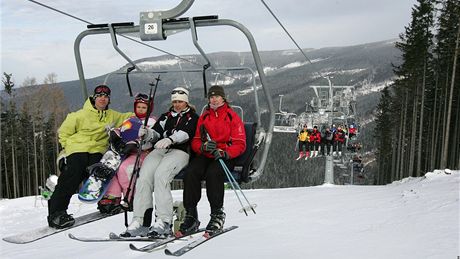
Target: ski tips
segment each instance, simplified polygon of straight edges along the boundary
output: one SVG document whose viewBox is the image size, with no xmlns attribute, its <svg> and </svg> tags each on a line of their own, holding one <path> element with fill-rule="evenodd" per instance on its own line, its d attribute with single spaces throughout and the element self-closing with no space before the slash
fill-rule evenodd
<svg viewBox="0 0 460 259">
<path fill-rule="evenodd" d="M 239 212 L 242 213 L 244 212 L 246 215 L 247 217 L 248 215 L 247 211 L 253 210 L 251 211 L 255 214 L 256 214 L 255 209 L 257 206 L 257 204 L 252 204 L 247 206 L 246 206 L 240 209 Z"/>
</svg>

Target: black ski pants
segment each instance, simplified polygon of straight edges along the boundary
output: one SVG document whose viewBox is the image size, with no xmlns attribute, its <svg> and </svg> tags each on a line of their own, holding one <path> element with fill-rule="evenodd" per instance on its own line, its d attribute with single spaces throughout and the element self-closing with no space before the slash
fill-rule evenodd
<svg viewBox="0 0 460 259">
<path fill-rule="evenodd" d="M 61 174 L 58 179 L 58 182 L 52 195 L 48 203 L 48 211 L 49 215 L 58 211 L 66 211 L 70 202 L 71 197 L 77 191 L 79 186 L 82 181 L 88 178 L 88 173 L 86 169 L 89 166 L 97 162 L 99 162 L 102 157 L 102 154 L 98 153 L 91 154 L 86 152 L 80 153 L 74 153 L 66 157 L 66 163 L 67 167 Z"/>
<path fill-rule="evenodd" d="M 309 151 L 309 145 L 307 141 L 299 141 L 298 144 L 299 142 L 298 146 L 299 144 L 299 152 L 308 151 Z"/>
<path fill-rule="evenodd" d="M 185 209 L 195 208 L 201 198 L 201 181 L 205 179 L 206 193 L 212 211 L 223 208 L 224 198 L 224 184 L 226 177 L 225 173 L 219 161 L 200 155 L 193 158 L 187 167 L 185 176 L 183 180 L 184 184 L 183 199 Z M 230 172 L 233 171 L 235 163 L 234 160 L 224 160 Z"/>
<path fill-rule="evenodd" d="M 335 141 L 333 142 L 334 150 L 335 151 L 340 151 L 340 152 L 342 151 L 342 147 L 343 143 L 340 141 Z"/>
</svg>

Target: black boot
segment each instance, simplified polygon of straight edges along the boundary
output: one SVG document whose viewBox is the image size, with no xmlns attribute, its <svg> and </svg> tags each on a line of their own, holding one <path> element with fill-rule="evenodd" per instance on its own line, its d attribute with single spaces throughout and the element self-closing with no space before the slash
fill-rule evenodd
<svg viewBox="0 0 460 259">
<path fill-rule="evenodd" d="M 178 237 L 190 234 L 198 230 L 200 223 L 198 220 L 197 208 L 195 207 L 193 208 L 188 208 L 186 209 L 186 213 L 184 221 L 180 226 L 178 231 L 176 232 L 176 236 Z"/>
<path fill-rule="evenodd" d="M 60 229 L 72 226 L 75 222 L 75 219 L 70 215 L 65 212 L 67 211 L 58 211 L 53 213 L 47 217 L 48 223 L 50 227 Z"/>
<path fill-rule="evenodd" d="M 209 222 L 206 228 L 206 232 L 213 234 L 218 232 L 222 230 L 225 222 L 225 219 L 226 215 L 222 208 L 218 208 L 220 209 L 212 209 L 210 216 L 211 217 Z"/>
<path fill-rule="evenodd" d="M 120 204 L 121 200 L 121 198 L 119 197 L 104 197 L 98 202 L 98 206 L 97 208 L 101 213 L 105 214 L 114 215 L 120 213 L 122 210 L 122 208 Z"/>
</svg>

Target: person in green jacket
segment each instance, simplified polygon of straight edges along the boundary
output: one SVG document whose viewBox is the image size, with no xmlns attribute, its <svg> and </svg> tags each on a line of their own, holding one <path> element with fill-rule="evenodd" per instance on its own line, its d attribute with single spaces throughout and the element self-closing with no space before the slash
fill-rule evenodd
<svg viewBox="0 0 460 259">
<path fill-rule="evenodd" d="M 59 177 L 58 182 L 52 195 L 48 203 L 48 226 L 55 228 L 65 228 L 71 226 L 75 223 L 75 219 L 66 212 L 71 198 L 78 188 L 80 183 L 89 177 L 86 168 L 94 163 L 99 162 L 108 147 L 108 138 L 107 129 L 120 126 L 124 120 L 133 115 L 131 112 L 125 113 L 121 113 L 108 108 L 111 91 L 109 87 L 105 85 L 99 85 L 94 90 L 94 94 L 85 101 L 83 108 L 73 113 L 69 113 L 64 121 L 58 130 L 59 141 L 66 154 L 66 168 Z"/>
</svg>

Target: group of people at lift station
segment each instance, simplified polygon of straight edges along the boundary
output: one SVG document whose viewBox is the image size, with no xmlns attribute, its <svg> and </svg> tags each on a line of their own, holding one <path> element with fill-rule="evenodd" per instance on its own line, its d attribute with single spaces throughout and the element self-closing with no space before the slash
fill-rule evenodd
<svg viewBox="0 0 460 259">
<path fill-rule="evenodd" d="M 225 164 L 228 170 L 233 171 L 236 157 L 240 156 L 246 149 L 246 137 L 243 121 L 229 105 L 223 87 L 215 85 L 210 88 L 207 95 L 208 104 L 201 116 L 197 115 L 195 108 L 190 102 L 190 92 L 184 87 L 175 87 L 171 93 L 171 106 L 156 120 L 147 115 L 148 105 L 154 106 L 151 98 L 146 94 L 137 94 L 134 101 L 134 113 L 120 113 L 109 108 L 111 89 L 105 85 L 99 85 L 94 90 L 94 94 L 87 99 L 82 109 L 68 115 L 58 130 L 60 143 L 66 155 L 66 167 L 59 177 L 58 182 L 49 201 L 49 213 L 47 218 L 49 226 L 55 228 L 65 228 L 73 225 L 76 221 L 67 211 L 70 200 L 82 181 L 89 177 L 87 168 L 101 159 L 109 144 L 109 136 L 117 135 L 122 128 L 123 122 L 134 116 L 143 121 L 148 120 L 138 131 L 138 137 L 143 145 L 139 153 L 137 147 L 126 154 L 105 195 L 97 204 L 101 213 L 115 214 L 125 209 L 133 211 L 132 221 L 121 235 L 125 237 L 139 236 L 163 237 L 173 235 L 180 236 L 195 232 L 199 227 L 197 205 L 201 197 L 201 181 L 206 179 L 206 190 L 211 212 L 209 222 L 206 227 L 206 231 L 211 234 L 223 229 L 226 215 L 223 208 L 224 198 Z M 176 232 L 173 231 L 173 201 L 170 184 L 175 176 L 185 167 L 186 172 L 184 178 L 183 203 L 185 210 L 185 217 Z M 140 159 L 141 165 L 137 179 L 130 180 L 133 176 L 133 169 L 136 158 Z M 132 200 L 131 206 L 123 206 L 124 195 Z M 135 192 L 127 193 L 128 188 L 133 188 Z"/>
<path fill-rule="evenodd" d="M 305 123 L 297 136 L 298 142 L 299 155 L 295 160 L 299 160 L 303 158 L 306 160 L 313 157 L 329 155 L 336 156 L 342 156 L 342 147 L 346 142 L 346 138 L 352 138 L 357 134 L 357 129 L 354 124 L 350 124 L 349 127 L 345 127 L 333 125 L 330 127 L 326 127 L 320 131 L 316 125 L 311 130 Z M 347 149 L 351 148 L 351 145 L 355 148 L 359 148 L 356 144 L 350 144 Z"/>
</svg>

